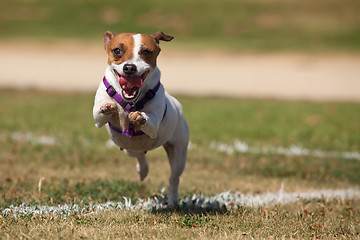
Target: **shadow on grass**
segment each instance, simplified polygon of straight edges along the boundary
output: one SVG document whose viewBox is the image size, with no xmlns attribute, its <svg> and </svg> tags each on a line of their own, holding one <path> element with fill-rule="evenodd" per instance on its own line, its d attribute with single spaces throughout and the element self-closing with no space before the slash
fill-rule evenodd
<svg viewBox="0 0 360 240">
<path fill-rule="evenodd" d="M 170 215 L 175 213 L 181 215 L 203 216 L 210 215 L 215 215 L 228 213 L 228 211 L 225 206 L 221 207 L 219 203 L 219 208 L 213 208 L 209 207 L 205 208 L 198 206 L 183 206 L 177 205 L 176 207 L 172 208 L 155 209 L 151 211 L 150 212 L 154 214 L 165 214 Z"/>
<path fill-rule="evenodd" d="M 149 209 L 149 212 L 155 214 L 162 214 L 169 215 L 176 214 L 181 215 L 202 216 L 222 214 L 228 213 L 230 211 L 227 208 L 224 200 L 208 199 L 205 197 L 198 196 L 195 194 L 187 194 L 180 198 L 178 203 L 176 203 L 174 207 L 168 207 L 168 200 L 167 196 L 161 193 L 151 199 L 155 202 L 155 206 L 151 209 Z"/>
</svg>

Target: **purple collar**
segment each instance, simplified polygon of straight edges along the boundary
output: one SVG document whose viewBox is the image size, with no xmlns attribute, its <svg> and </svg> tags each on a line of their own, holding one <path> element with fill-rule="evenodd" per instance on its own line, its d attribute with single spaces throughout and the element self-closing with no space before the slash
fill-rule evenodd
<svg viewBox="0 0 360 240">
<path fill-rule="evenodd" d="M 139 110 L 141 110 L 147 102 L 154 98 L 156 94 L 160 87 L 160 80 L 154 88 L 147 91 L 144 97 L 135 103 L 132 103 L 128 102 L 124 99 L 122 97 L 107 80 L 104 75 L 103 81 L 104 85 L 105 85 L 107 94 L 114 99 L 125 109 L 131 112 Z M 135 126 L 129 120 L 129 125 L 128 130 L 122 130 L 116 127 L 109 121 L 108 124 L 111 129 L 121 134 L 125 135 L 129 137 L 144 135 L 145 133 L 142 131 L 135 131 Z M 167 106 L 166 106 L 163 118 L 165 117 Z"/>
</svg>

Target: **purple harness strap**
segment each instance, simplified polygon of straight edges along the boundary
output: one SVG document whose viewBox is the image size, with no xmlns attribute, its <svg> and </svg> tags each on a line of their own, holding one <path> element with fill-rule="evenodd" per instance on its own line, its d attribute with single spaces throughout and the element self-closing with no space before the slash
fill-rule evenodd
<svg viewBox="0 0 360 240">
<path fill-rule="evenodd" d="M 144 97 L 134 104 L 132 104 L 126 101 L 121 96 L 107 80 L 104 75 L 103 81 L 104 85 L 105 85 L 107 94 L 111 97 L 115 99 L 123 108 L 128 110 L 130 111 L 134 111 L 142 109 L 146 103 L 152 99 L 154 96 L 155 98 L 156 93 L 160 87 L 160 80 L 154 88 L 147 91 Z"/>
<path fill-rule="evenodd" d="M 111 124 L 110 120 L 108 123 L 108 124 L 111 129 L 114 130 L 114 131 L 127 136 L 130 137 L 136 136 L 140 136 L 146 134 L 142 131 L 135 131 L 134 129 L 135 125 L 129 122 L 129 129 L 127 130 L 122 130 L 118 128 Z M 167 110 L 167 103 L 165 106 L 165 109 L 162 120 L 163 120 L 166 114 Z"/>
<path fill-rule="evenodd" d="M 155 97 L 156 93 L 159 89 L 161 84 L 160 85 L 160 80 L 154 88 L 147 91 L 144 97 L 134 104 L 132 104 L 126 101 L 121 96 L 107 80 L 104 75 L 103 81 L 104 85 L 105 85 L 107 94 L 111 97 L 113 98 L 125 109 L 132 112 L 135 111 L 142 109 L 146 103 Z M 128 130 L 122 130 L 118 128 L 111 124 L 109 120 L 108 124 L 111 129 L 121 134 L 125 135 L 129 137 L 144 135 L 145 133 L 142 131 L 135 131 L 135 126 L 129 120 L 129 126 Z M 166 104 L 164 113 L 163 118 L 163 120 L 167 111 L 167 104 Z"/>
<path fill-rule="evenodd" d="M 134 131 L 134 124 L 129 123 L 129 129 L 127 130 L 122 130 L 118 128 L 111 124 L 110 120 L 108 123 L 108 124 L 111 129 L 114 130 L 114 131 L 127 136 L 130 137 L 136 136 L 140 136 L 146 134 L 142 131 Z"/>
</svg>

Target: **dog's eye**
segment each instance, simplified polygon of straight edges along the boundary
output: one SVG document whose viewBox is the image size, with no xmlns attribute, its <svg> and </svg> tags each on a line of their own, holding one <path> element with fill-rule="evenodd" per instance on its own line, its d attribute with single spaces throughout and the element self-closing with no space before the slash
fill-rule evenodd
<svg viewBox="0 0 360 240">
<path fill-rule="evenodd" d="M 116 57 L 120 57 L 122 54 L 122 50 L 119 48 L 114 48 L 112 51 L 115 56 Z"/>
<path fill-rule="evenodd" d="M 141 50 L 141 55 L 146 56 L 148 56 L 152 54 L 152 51 L 148 49 L 145 49 Z"/>
</svg>

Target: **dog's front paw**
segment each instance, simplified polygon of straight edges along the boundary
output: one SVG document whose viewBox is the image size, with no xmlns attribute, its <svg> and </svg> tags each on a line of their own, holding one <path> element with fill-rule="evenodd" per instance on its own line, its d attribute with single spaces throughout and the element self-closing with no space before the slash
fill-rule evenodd
<svg viewBox="0 0 360 240">
<path fill-rule="evenodd" d="M 132 112 L 129 114 L 129 118 L 130 122 L 136 125 L 142 125 L 146 123 L 146 118 L 140 113 L 142 112 L 135 111 L 137 112 Z"/>
<path fill-rule="evenodd" d="M 116 104 L 114 103 L 106 103 L 106 104 L 100 107 L 100 113 L 102 113 L 106 115 L 107 115 L 117 112 L 118 109 Z"/>
</svg>

